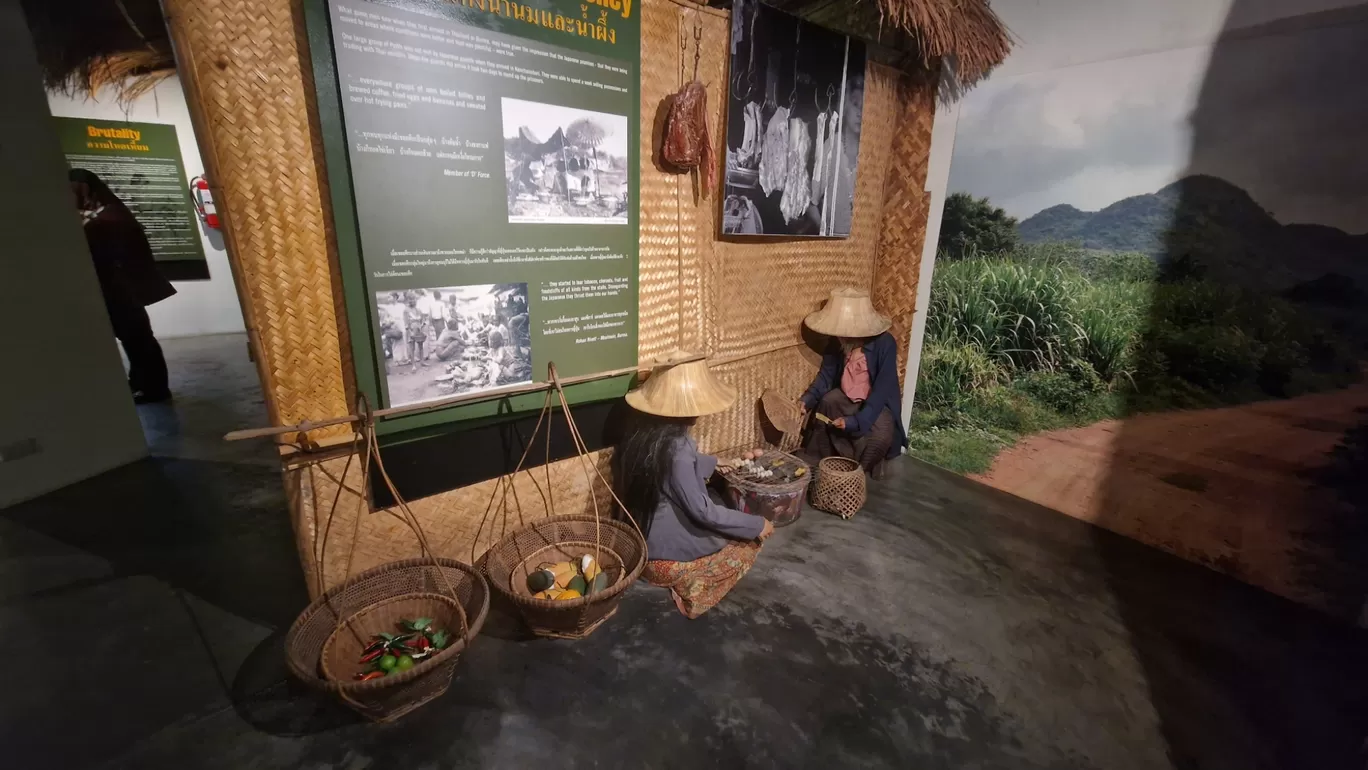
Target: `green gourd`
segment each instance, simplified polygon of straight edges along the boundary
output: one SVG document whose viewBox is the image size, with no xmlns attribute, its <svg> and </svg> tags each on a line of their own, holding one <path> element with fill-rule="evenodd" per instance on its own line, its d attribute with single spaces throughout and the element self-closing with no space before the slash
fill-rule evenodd
<svg viewBox="0 0 1368 770">
<path fill-rule="evenodd" d="M 590 592 L 595 594 L 607 588 L 608 584 L 608 579 L 606 574 L 601 572 L 594 578 Z"/>
<path fill-rule="evenodd" d="M 587 584 L 583 576 L 577 575 L 568 582 L 567 586 L 567 590 L 577 591 L 582 596 L 587 593 Z"/>
<path fill-rule="evenodd" d="M 529 574 L 527 578 L 527 586 L 530 592 L 534 594 L 545 590 L 554 585 L 555 579 L 555 575 L 550 570 L 540 569 Z"/>
</svg>

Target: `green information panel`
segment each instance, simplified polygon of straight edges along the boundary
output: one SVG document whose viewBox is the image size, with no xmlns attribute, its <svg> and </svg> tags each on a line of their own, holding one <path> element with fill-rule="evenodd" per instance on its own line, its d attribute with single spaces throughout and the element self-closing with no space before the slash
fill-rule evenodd
<svg viewBox="0 0 1368 770">
<path fill-rule="evenodd" d="M 352 330 L 369 329 L 369 344 L 355 355 L 360 385 L 386 407 L 437 404 L 544 380 L 551 361 L 565 378 L 632 368 L 637 358 L 638 254 L 639 19 L 633 1 L 504 0 L 327 0 L 312 9 L 315 32 L 325 16 L 326 37 L 312 36 L 320 102 L 338 222 L 354 216 L 355 234 L 338 232 Z M 336 185 L 340 159 L 350 172 L 343 195 Z M 444 420 L 475 416 L 457 411 Z"/>
<path fill-rule="evenodd" d="M 98 175 L 129 208 L 144 229 L 154 256 L 163 275 L 170 280 L 209 279 L 209 273 L 201 239 L 199 220 L 191 200 L 175 125 L 58 117 L 55 122 L 63 151 L 71 168 L 84 168 Z"/>
</svg>

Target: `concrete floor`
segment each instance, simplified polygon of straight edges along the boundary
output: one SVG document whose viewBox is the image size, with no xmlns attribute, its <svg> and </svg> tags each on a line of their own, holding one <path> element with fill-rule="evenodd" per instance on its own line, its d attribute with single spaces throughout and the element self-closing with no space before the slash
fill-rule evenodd
<svg viewBox="0 0 1368 770">
<path fill-rule="evenodd" d="M 514 641 L 483 634 L 465 657 L 449 694 L 395 725 L 371 726 L 287 681 L 281 657 L 281 633 L 305 602 L 279 477 L 260 446 L 213 457 L 212 433 L 261 422 L 258 414 L 218 401 L 251 393 L 255 373 L 231 340 L 170 346 L 178 433 L 164 412 L 144 415 L 159 455 L 0 513 L 0 658 L 11 662 L 0 703 L 0 742 L 7 766 L 170 768 L 740 767 L 1095 768 L 1364 768 L 1368 728 L 1368 635 L 1272 595 L 1061 515 L 904 458 L 874 490 L 868 508 L 849 522 L 812 511 L 768 542 L 755 568 L 721 606 L 695 622 L 678 616 L 662 591 L 641 584 L 630 590 L 617 617 L 584 642 Z M 82 648 L 52 647 L 56 635 L 80 638 Z"/>
</svg>

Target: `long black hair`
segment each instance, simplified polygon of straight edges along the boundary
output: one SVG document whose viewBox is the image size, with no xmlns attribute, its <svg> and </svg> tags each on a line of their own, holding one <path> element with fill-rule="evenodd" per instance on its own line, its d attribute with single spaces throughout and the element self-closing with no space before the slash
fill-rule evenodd
<svg viewBox="0 0 1368 770">
<path fill-rule="evenodd" d="M 687 435 L 695 420 L 691 418 L 668 418 L 635 412 L 630 418 L 624 435 L 613 453 L 612 462 L 615 491 L 644 534 L 649 535 L 654 512 L 660 501 L 662 488 L 669 473 L 671 463 L 679 441 Z"/>
<path fill-rule="evenodd" d="M 70 183 L 82 183 L 86 185 L 91 199 L 98 203 L 111 209 L 119 218 L 137 222 L 124 202 L 114 194 L 110 187 L 95 173 L 83 168 L 71 168 L 68 177 Z"/>
</svg>

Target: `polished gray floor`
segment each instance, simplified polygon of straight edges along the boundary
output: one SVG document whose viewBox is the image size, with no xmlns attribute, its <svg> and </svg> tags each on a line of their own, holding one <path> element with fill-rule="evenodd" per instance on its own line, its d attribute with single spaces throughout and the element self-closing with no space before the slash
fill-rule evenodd
<svg viewBox="0 0 1368 770">
<path fill-rule="evenodd" d="M 217 434 L 265 420 L 241 336 L 168 343 L 177 400 L 141 411 L 157 456 L 0 513 L 0 659 L 11 661 L 0 703 L 0 742 L 5 766 L 168 768 L 730 767 L 1069 768 L 1364 768 L 1368 720 L 1368 636 L 1228 578 L 908 459 L 873 489 L 867 509 L 848 522 L 810 510 L 768 542 L 755 568 L 720 607 L 695 622 L 680 617 L 657 588 L 634 586 L 617 617 L 584 642 L 524 641 L 484 634 L 466 656 L 448 695 L 395 725 L 371 726 L 288 682 L 281 660 L 280 635 L 305 601 L 281 486 L 267 446 L 221 446 Z"/>
</svg>

